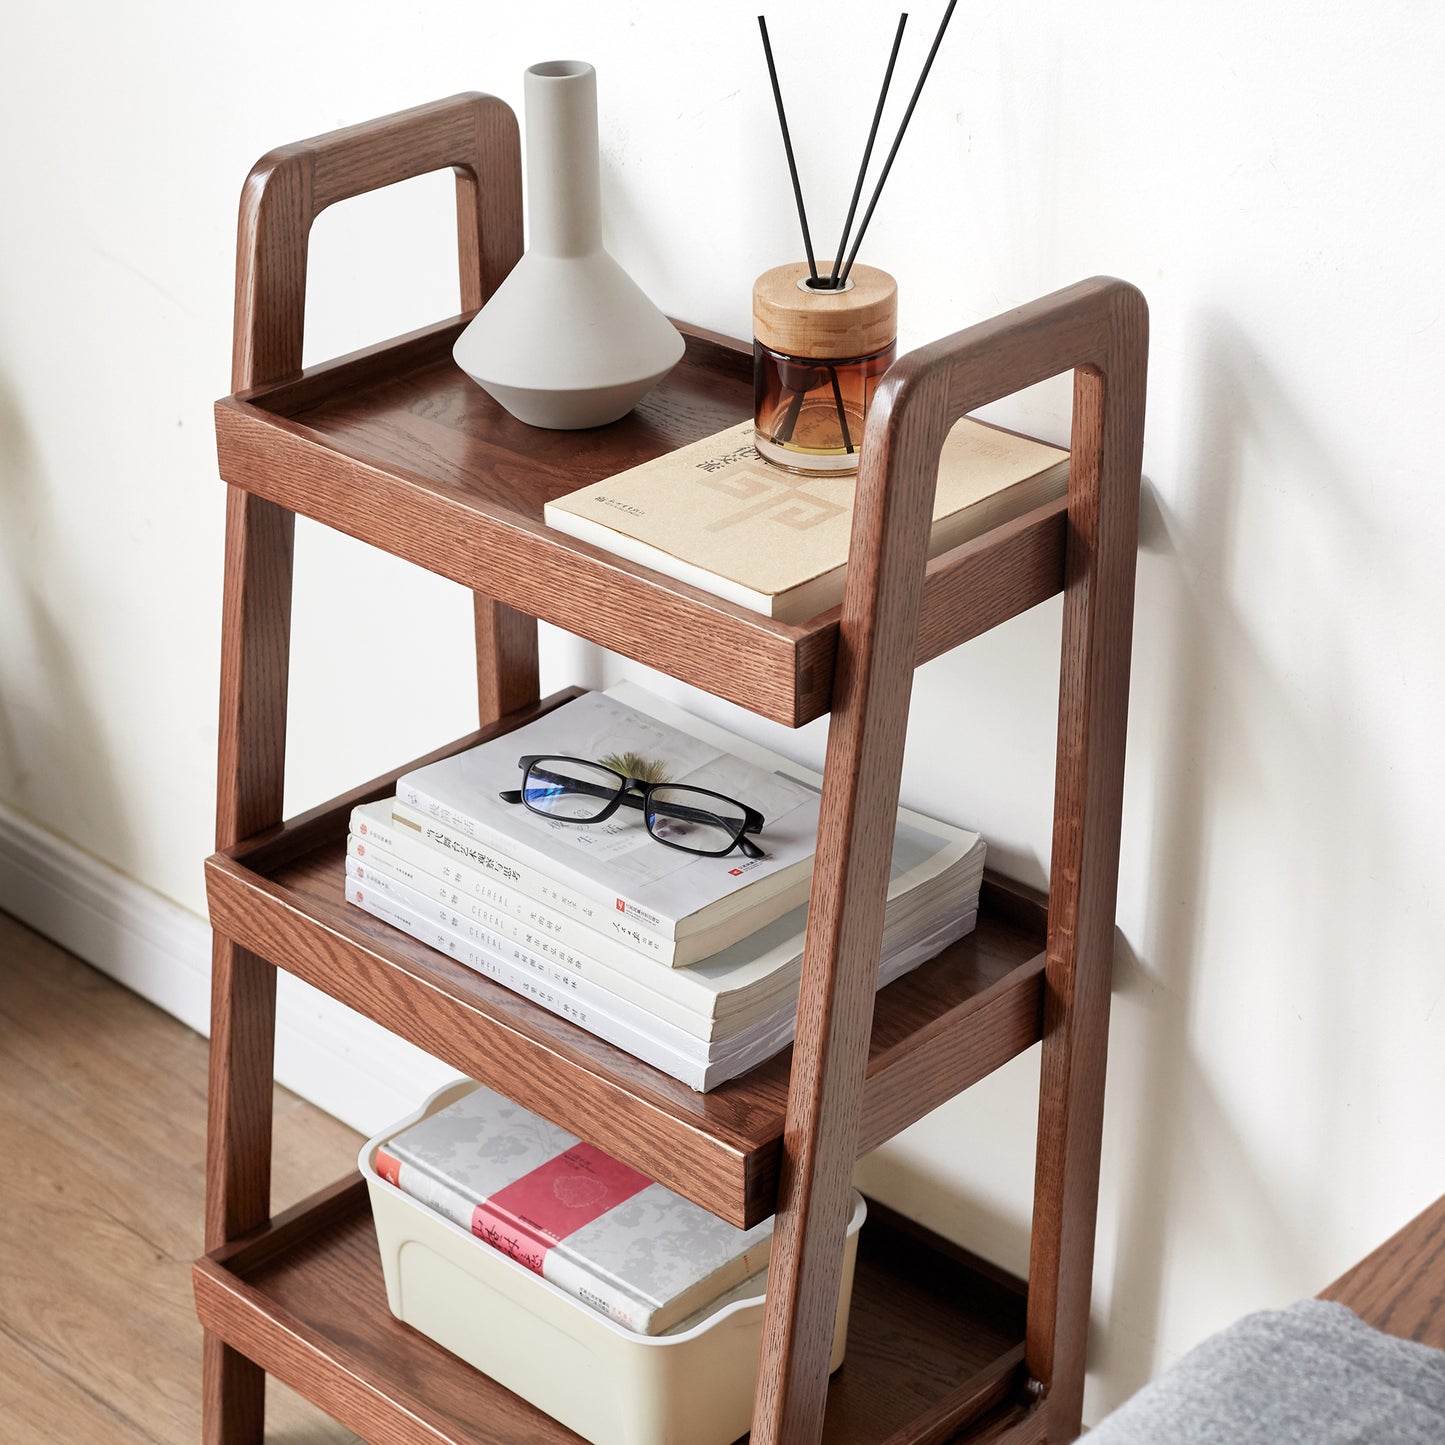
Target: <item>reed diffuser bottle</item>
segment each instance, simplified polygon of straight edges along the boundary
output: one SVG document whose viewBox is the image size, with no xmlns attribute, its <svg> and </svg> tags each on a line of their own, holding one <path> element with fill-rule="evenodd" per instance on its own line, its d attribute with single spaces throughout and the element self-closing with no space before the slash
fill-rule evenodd
<svg viewBox="0 0 1445 1445">
<path fill-rule="evenodd" d="M 878 381 L 896 356 L 897 292 L 893 277 L 878 268 L 855 264 L 843 286 L 813 284 L 815 269 L 803 261 L 770 269 L 755 281 L 753 297 L 755 406 L 755 443 L 764 459 L 795 472 L 849 474 L 857 471 L 867 412 Z"/>
</svg>

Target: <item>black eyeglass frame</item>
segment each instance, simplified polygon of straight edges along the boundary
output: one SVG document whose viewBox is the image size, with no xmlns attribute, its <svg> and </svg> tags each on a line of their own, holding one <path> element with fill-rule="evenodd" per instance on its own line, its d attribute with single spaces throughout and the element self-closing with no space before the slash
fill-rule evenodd
<svg viewBox="0 0 1445 1445">
<path fill-rule="evenodd" d="M 710 789 L 679 783 L 651 783 L 630 777 L 592 759 L 548 754 L 521 756 L 518 765 L 525 779 L 535 765 L 546 762 L 573 763 L 612 775 L 618 779 L 618 788 L 610 803 L 592 819 L 558 819 L 556 815 L 532 806 L 526 799 L 525 789 L 507 790 L 498 794 L 505 803 L 522 805 L 539 816 L 583 826 L 604 822 L 623 806 L 642 811 L 649 836 L 662 845 L 699 856 L 722 857 L 737 849 L 750 859 L 760 859 L 768 855 L 745 835 L 762 832 L 765 820 L 762 814 L 739 800 Z M 724 802 L 743 811 L 743 825 L 734 831 L 729 822 L 712 814 L 693 820 L 707 822 L 733 834 L 732 842 L 722 850 L 697 849 L 662 837 L 652 830 L 650 801 L 653 790 L 679 788 Z M 600 788 L 594 789 L 584 779 L 568 778 L 569 782 L 581 785 L 579 791 L 604 797 Z M 685 811 L 673 807 L 673 815 L 685 819 Z"/>
</svg>

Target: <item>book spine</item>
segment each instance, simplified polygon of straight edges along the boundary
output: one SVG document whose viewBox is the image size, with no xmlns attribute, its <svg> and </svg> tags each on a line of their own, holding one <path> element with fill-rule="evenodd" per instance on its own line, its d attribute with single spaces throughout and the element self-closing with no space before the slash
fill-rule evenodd
<svg viewBox="0 0 1445 1445">
<path fill-rule="evenodd" d="M 638 1298 L 616 1290 L 610 1281 L 603 1281 L 578 1264 L 563 1248 L 557 1247 L 546 1253 L 543 1276 L 568 1293 L 627 1328 L 641 1334 L 650 1335 L 661 1333 L 673 1321 L 673 1310 L 659 1310 Z"/>
<path fill-rule="evenodd" d="M 533 1231 L 519 1224 L 501 1226 L 487 1200 L 474 1200 L 428 1168 L 391 1153 L 384 1146 L 376 1152 L 375 1167 L 378 1175 L 418 1202 L 472 1234 L 479 1242 L 504 1254 L 594 1310 L 641 1334 L 659 1333 L 684 1314 L 671 1305 L 662 1311 L 628 1290 L 618 1281 L 595 1274 L 564 1248 L 537 1237 Z"/>
<path fill-rule="evenodd" d="M 766 1269 L 770 1261 L 774 1234 L 770 1230 L 724 1267 L 676 1302 L 675 1319 L 679 1320 L 700 1309 Z"/>
<path fill-rule="evenodd" d="M 500 837 L 473 817 L 449 808 L 410 785 L 400 786 L 392 814 L 397 825 L 410 829 L 426 845 L 478 866 L 557 912 L 671 966 L 674 960 L 676 920 L 664 919 L 624 897 L 609 893 L 597 883 L 515 840 Z"/>
<path fill-rule="evenodd" d="M 420 916 L 387 895 L 372 890 L 347 887 L 347 899 L 369 913 L 515 993 L 700 1092 L 722 1081 L 713 1067 L 678 1052 L 652 1035 L 622 1022 L 606 1011 L 583 1006 L 569 991 L 552 988 L 482 945 Z"/>
<path fill-rule="evenodd" d="M 390 1152 L 383 1146 L 374 1155 L 374 1166 L 378 1175 L 410 1197 L 464 1229 L 471 1231 L 475 1204 L 462 1193 L 429 1171 Z"/>
<path fill-rule="evenodd" d="M 546 933 L 534 932 L 526 922 L 447 883 L 392 859 L 392 854 L 363 853 L 364 844 L 354 838 L 347 845 L 347 877 L 396 896 L 409 906 L 440 907 L 499 937 L 516 950 L 516 961 L 535 971 L 545 970 L 554 983 L 570 987 L 575 980 L 590 984 L 611 998 L 625 998 L 648 1014 L 705 1043 L 718 1031 L 711 1013 L 700 1013 L 597 959 L 588 958 L 554 942 Z M 687 976 L 666 968 L 657 968 L 643 960 L 638 969 L 663 980 Z M 703 993 L 702 998 L 715 998 L 715 994 Z"/>
<path fill-rule="evenodd" d="M 666 1332 L 678 1323 L 717 1304 L 721 1298 L 765 1268 L 771 1256 L 771 1232 L 724 1265 L 666 1302 L 651 1301 L 628 1291 L 624 1283 L 610 1273 L 593 1273 L 580 1258 L 574 1258 L 564 1238 L 545 1256 L 545 1277 L 638 1334 L 658 1335 Z"/>
<path fill-rule="evenodd" d="M 561 502 L 544 503 L 544 522 L 548 527 L 589 543 L 613 554 L 635 562 L 766 616 L 777 615 L 779 597 L 758 591 L 719 572 L 677 557 L 667 551 L 628 533 L 572 511 Z"/>
<path fill-rule="evenodd" d="M 346 867 L 349 884 L 378 891 L 393 899 L 397 905 L 464 938 L 560 992 L 573 995 L 580 1002 L 615 1014 L 621 1022 L 644 1028 L 662 1028 L 675 1037 L 680 1051 L 691 1049 L 705 1050 L 711 1039 L 711 1022 L 680 1010 L 668 1010 L 682 1016 L 681 1024 L 654 1006 L 668 1001 L 656 998 L 636 1000 L 614 992 L 598 974 L 596 964 L 585 974 L 536 952 L 508 933 L 510 920 L 478 905 L 470 908 L 465 899 L 455 901 L 414 888 L 375 863 L 348 857 Z"/>
<path fill-rule="evenodd" d="M 467 894 L 478 903 L 512 914 L 539 940 L 549 941 L 556 949 L 638 970 L 638 976 L 652 976 L 654 971 L 646 965 L 660 963 L 670 966 L 677 950 L 675 941 L 638 926 L 607 918 L 607 929 L 595 927 L 542 901 L 555 884 L 503 854 L 471 843 L 462 852 L 459 839 L 440 847 L 418 832 L 419 824 L 381 823 L 360 808 L 352 812 L 351 831 L 354 839 L 373 843 L 393 856 L 395 867 L 409 867 Z"/>
</svg>

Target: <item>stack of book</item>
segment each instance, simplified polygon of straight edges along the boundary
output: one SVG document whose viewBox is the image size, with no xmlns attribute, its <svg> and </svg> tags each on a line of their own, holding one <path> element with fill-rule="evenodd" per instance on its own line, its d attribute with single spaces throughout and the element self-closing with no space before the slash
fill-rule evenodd
<svg viewBox="0 0 1445 1445">
<path fill-rule="evenodd" d="M 589 693 L 510 734 L 402 776 L 394 799 L 359 806 L 352 815 L 347 864 L 347 898 L 368 912 L 702 1092 L 747 1072 L 793 1040 L 818 814 L 817 777 L 626 683 L 605 693 Z M 602 824 L 577 824 L 539 815 L 500 796 L 521 786 L 520 756 L 539 755 L 599 760 L 628 753 L 662 765 L 671 781 L 711 789 L 757 809 L 767 821 L 755 841 L 766 856 L 701 856 L 664 846 L 647 832 L 639 812 L 623 809 Z M 985 850 L 979 835 L 899 809 L 878 978 L 880 989 L 974 928 Z"/>
</svg>

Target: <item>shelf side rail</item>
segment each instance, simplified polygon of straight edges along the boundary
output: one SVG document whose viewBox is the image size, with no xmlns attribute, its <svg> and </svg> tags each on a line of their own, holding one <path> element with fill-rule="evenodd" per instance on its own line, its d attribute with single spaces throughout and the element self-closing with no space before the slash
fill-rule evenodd
<svg viewBox="0 0 1445 1445">
<path fill-rule="evenodd" d="M 789 1100 L 753 1438 L 755 1445 L 811 1445 L 820 1438 L 826 1398 L 828 1353 L 859 1120 L 934 492 L 943 440 L 965 413 L 1071 369 L 1074 386 L 1040 1112 L 1024 1369 L 1045 1403 L 1050 1441 L 1078 1434 L 1092 1265 L 1117 873 L 1147 355 L 1147 306 L 1134 286 L 1095 277 L 910 353 L 888 370 L 874 400 L 858 482 Z"/>
<path fill-rule="evenodd" d="M 274 150 L 255 164 L 243 187 L 239 217 L 231 389 L 265 385 L 301 371 L 309 234 L 317 214 L 336 202 L 441 168 L 456 173 L 460 288 L 463 309 L 482 306 L 522 253 L 520 147 L 516 117 L 501 100 L 471 92 Z M 217 848 L 226 849 L 282 820 L 295 514 L 231 486 L 227 499 L 216 827 Z M 275 995 L 275 968 L 217 935 L 213 955 L 205 1242 L 210 1251 L 265 1223 L 269 1215 Z M 478 595 L 476 604 L 478 686 L 483 725 L 538 694 L 535 621 Z M 211 1445 L 240 1445 L 262 1437 L 265 1377 L 258 1366 L 207 1333 L 203 1353 L 204 1439 Z"/>
</svg>

